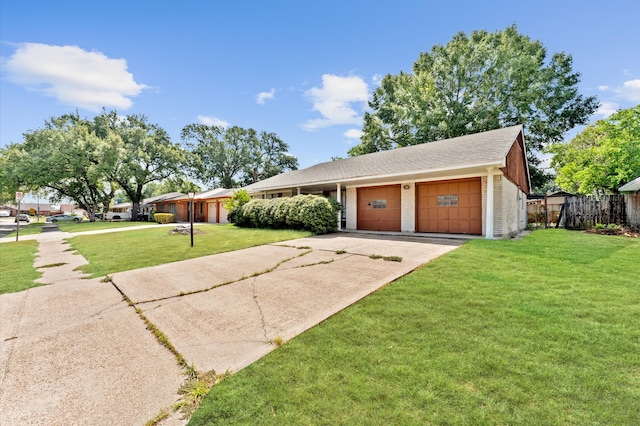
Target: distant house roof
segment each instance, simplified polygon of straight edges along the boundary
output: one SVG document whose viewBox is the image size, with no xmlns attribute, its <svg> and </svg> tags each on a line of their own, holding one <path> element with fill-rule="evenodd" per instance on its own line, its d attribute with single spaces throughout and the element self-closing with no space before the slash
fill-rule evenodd
<svg viewBox="0 0 640 426">
<path fill-rule="evenodd" d="M 186 195 L 179 192 L 171 192 L 173 193 L 168 193 L 152 197 L 146 198 L 142 200 L 141 207 L 148 207 L 155 203 L 177 198 L 181 197 Z M 132 207 L 132 202 L 125 202 L 123 203 L 118 203 L 114 205 L 110 206 L 110 208 L 124 209 Z"/>
<path fill-rule="evenodd" d="M 184 195 L 186 195 L 180 192 L 170 192 L 172 193 L 168 193 L 148 198 L 144 200 L 145 205 L 146 204 L 152 204 L 161 201 L 169 200 L 170 199 L 177 198 Z"/>
<path fill-rule="evenodd" d="M 640 177 L 639 177 L 635 179 L 617 189 L 621 192 L 639 192 L 640 190 Z"/>
<path fill-rule="evenodd" d="M 323 184 L 336 182 L 345 183 L 381 177 L 396 178 L 419 174 L 494 166 L 505 167 L 507 154 L 523 129 L 521 125 L 510 127 L 443 140 L 322 163 L 303 169 L 285 173 L 248 185 L 245 189 L 251 193 L 281 188 Z"/>
<path fill-rule="evenodd" d="M 214 198 L 231 197 L 236 189 L 216 188 L 215 189 L 205 190 L 200 192 L 195 195 L 195 199 L 207 199 Z"/>
<path fill-rule="evenodd" d="M 201 191 L 195 193 L 194 199 L 199 200 L 219 198 L 231 197 L 236 189 L 215 188 Z M 165 199 L 161 201 L 177 200 L 184 201 L 189 199 L 188 194 L 177 193 L 177 195 L 171 198 Z"/>
</svg>

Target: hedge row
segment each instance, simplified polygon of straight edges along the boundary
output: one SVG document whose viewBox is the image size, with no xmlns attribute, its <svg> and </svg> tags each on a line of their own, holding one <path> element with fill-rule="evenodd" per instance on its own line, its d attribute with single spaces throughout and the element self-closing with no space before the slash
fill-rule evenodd
<svg viewBox="0 0 640 426">
<path fill-rule="evenodd" d="M 175 214 L 167 213 L 155 213 L 154 215 L 154 219 L 157 223 L 162 224 L 166 224 L 176 222 L 176 216 Z"/>
<path fill-rule="evenodd" d="M 337 228 L 338 221 L 337 214 L 340 210 L 340 204 L 335 200 L 313 195 L 298 195 L 293 197 L 268 199 L 253 199 L 233 210 L 229 218 L 233 223 L 239 226 L 260 228 L 283 229 L 293 229 L 306 230 L 318 234 L 323 234 L 334 232 Z"/>
</svg>

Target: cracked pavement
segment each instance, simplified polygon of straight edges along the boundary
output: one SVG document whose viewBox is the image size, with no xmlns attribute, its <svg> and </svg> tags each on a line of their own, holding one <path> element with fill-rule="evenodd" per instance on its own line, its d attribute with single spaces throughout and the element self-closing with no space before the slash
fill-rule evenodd
<svg viewBox="0 0 640 426">
<path fill-rule="evenodd" d="M 36 262 L 44 274 L 41 281 L 50 285 L 0 296 L 0 409 L 0 422 L 4 425 L 33 424 L 143 424 L 178 400 L 177 391 L 185 377 L 173 354 L 159 343 L 143 322 L 142 315 L 165 335 L 180 355 L 201 374 L 212 370 L 219 374 L 238 371 L 276 348 L 274 341 L 287 341 L 390 282 L 429 261 L 461 245 L 462 241 L 374 236 L 344 233 L 337 233 L 251 248 L 147 268 L 113 274 L 107 282 L 102 279 L 86 280 L 74 269 L 86 260 L 67 250 L 59 236 L 57 246 L 49 235 L 41 244 L 41 256 Z M 183 424 L 187 421 L 171 415 L 162 425 Z M 402 257 L 401 262 L 372 259 L 370 255 Z"/>
</svg>

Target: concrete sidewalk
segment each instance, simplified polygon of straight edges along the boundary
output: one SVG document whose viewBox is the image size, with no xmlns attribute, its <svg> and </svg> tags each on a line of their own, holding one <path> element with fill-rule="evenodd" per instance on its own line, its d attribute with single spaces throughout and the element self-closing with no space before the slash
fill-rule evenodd
<svg viewBox="0 0 640 426">
<path fill-rule="evenodd" d="M 109 282 L 100 279 L 85 280 L 75 275 L 64 278 L 63 267 L 70 275 L 83 258 L 65 251 L 63 243 L 41 242 L 42 256 L 37 262 L 39 266 L 67 263 L 49 268 L 41 280 L 52 285 L 0 296 L 1 349 L 0 354 L 1 421 L 3 425 L 36 424 L 143 424 L 178 400 L 177 390 L 185 377 L 173 354 L 159 343 L 145 325 L 142 316 L 160 330 L 182 356 L 200 372 L 235 372 L 275 349 L 277 340 L 288 340 L 404 274 L 460 245 L 462 241 L 386 237 L 339 233 L 295 240 L 114 274 Z M 401 262 L 373 259 L 370 255 L 403 257 Z M 174 415 L 161 424 L 183 424 L 187 421 Z"/>
</svg>

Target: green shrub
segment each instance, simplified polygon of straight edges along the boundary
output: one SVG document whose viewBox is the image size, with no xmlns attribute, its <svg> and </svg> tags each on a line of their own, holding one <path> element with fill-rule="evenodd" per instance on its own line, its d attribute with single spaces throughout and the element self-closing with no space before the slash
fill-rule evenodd
<svg viewBox="0 0 640 426">
<path fill-rule="evenodd" d="M 234 192 L 232 197 L 224 203 L 224 207 L 228 210 L 228 222 L 236 224 L 240 226 L 247 226 L 240 224 L 241 218 L 240 219 L 242 207 L 252 199 L 246 190 L 239 190 Z"/>
<path fill-rule="evenodd" d="M 175 214 L 167 213 L 156 213 L 154 216 L 155 221 L 160 224 L 166 224 L 176 222 L 176 216 Z"/>
<path fill-rule="evenodd" d="M 294 197 L 270 199 L 254 199 L 236 209 L 234 223 L 239 226 L 279 229 L 286 229 L 307 230 L 319 235 L 337 230 L 337 214 L 340 209 L 340 204 L 336 202 L 332 203 L 328 198 L 312 195 L 299 195 Z"/>
</svg>

